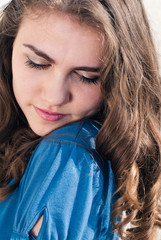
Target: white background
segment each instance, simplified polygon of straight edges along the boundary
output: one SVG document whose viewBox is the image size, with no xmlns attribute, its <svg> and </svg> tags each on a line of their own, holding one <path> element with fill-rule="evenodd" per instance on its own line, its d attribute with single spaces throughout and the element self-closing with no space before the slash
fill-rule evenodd
<svg viewBox="0 0 161 240">
<path fill-rule="evenodd" d="M 142 0 L 144 4 L 149 20 L 151 25 L 152 33 L 153 31 L 154 41 L 156 45 L 158 56 L 160 64 L 160 71 L 161 69 L 161 0 Z"/>
</svg>

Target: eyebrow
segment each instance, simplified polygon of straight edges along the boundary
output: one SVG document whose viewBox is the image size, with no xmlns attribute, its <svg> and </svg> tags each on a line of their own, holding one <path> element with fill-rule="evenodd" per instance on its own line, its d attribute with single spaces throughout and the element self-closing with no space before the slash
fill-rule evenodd
<svg viewBox="0 0 161 240">
<path fill-rule="evenodd" d="M 28 44 L 24 44 L 22 45 L 30 49 L 31 50 L 37 55 L 43 58 L 52 63 L 56 62 L 45 53 L 39 50 L 35 47 L 32 45 Z"/>
<path fill-rule="evenodd" d="M 36 55 L 41 57 L 48 61 L 48 62 L 55 63 L 55 61 L 45 53 L 42 51 L 38 49 L 34 46 L 29 44 L 23 44 L 23 46 L 28 48 L 33 51 Z M 77 71 L 81 71 L 94 72 L 98 73 L 100 70 L 100 68 L 91 67 L 81 66 L 80 67 L 76 67 L 72 70 Z"/>
</svg>

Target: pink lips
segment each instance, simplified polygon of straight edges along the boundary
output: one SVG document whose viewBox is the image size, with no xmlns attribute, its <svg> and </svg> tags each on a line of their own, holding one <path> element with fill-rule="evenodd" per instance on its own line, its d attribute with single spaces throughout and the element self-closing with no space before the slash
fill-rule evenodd
<svg viewBox="0 0 161 240">
<path fill-rule="evenodd" d="M 66 115 L 61 114 L 53 112 L 48 110 L 40 109 L 34 106 L 35 110 L 40 117 L 44 120 L 49 121 L 58 121 L 65 117 Z"/>
</svg>

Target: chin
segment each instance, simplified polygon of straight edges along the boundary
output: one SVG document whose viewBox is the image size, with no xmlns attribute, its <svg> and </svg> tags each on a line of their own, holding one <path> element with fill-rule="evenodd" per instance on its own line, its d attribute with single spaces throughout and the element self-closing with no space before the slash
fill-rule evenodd
<svg viewBox="0 0 161 240">
<path fill-rule="evenodd" d="M 31 130 L 37 135 L 42 137 L 46 135 L 55 130 L 56 129 L 50 129 L 40 128 L 42 129 L 33 127 L 30 126 Z"/>
</svg>

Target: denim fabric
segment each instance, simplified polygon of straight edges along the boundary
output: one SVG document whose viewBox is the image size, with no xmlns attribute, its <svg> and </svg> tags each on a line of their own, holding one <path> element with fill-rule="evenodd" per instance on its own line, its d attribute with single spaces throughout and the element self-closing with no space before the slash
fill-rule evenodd
<svg viewBox="0 0 161 240">
<path fill-rule="evenodd" d="M 39 218 L 43 215 L 43 222 L 37 240 L 43 240 L 115 240 L 119 238 L 112 231 L 112 227 L 110 219 L 112 202 L 111 198 L 115 190 L 113 173 L 111 169 L 110 162 L 104 163 L 95 149 L 95 139 L 99 129 L 99 125 L 93 121 L 85 120 L 80 122 L 68 125 L 54 131 L 41 141 L 30 158 L 27 167 L 19 185 L 9 198 L 0 203 L 0 240 L 25 240 L 34 239 L 29 233 Z"/>
</svg>

